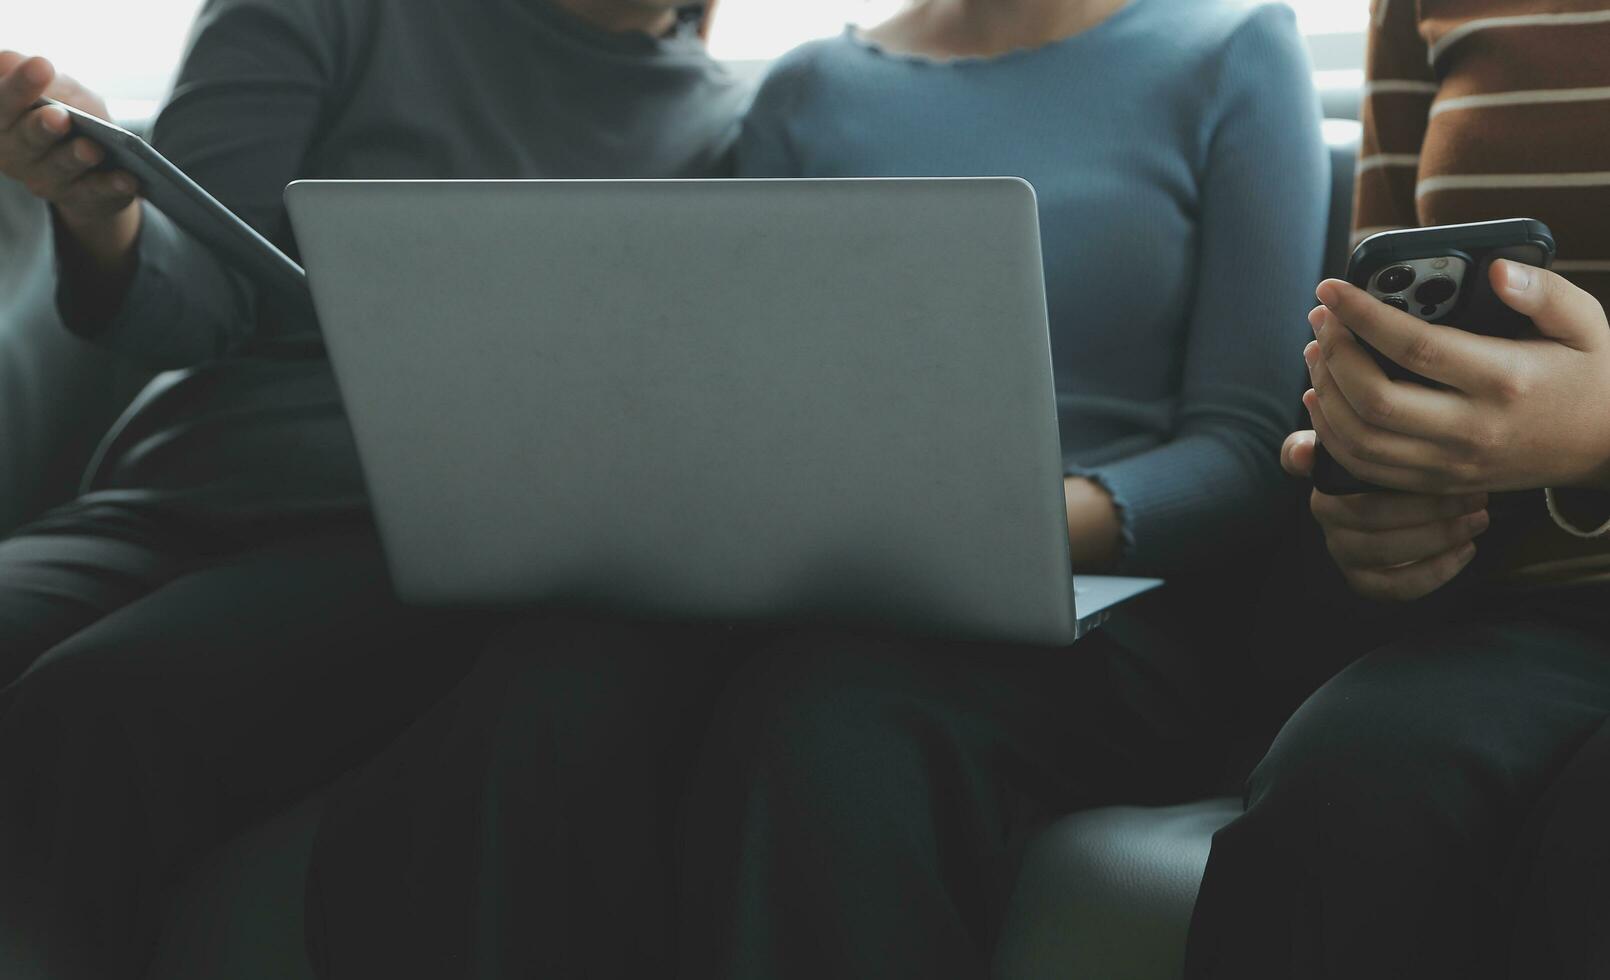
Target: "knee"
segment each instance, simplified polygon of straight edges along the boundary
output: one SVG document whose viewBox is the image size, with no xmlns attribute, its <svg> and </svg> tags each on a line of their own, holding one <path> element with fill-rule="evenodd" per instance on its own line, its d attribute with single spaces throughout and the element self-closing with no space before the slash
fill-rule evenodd
<svg viewBox="0 0 1610 980">
<path fill-rule="evenodd" d="M 652 755 L 656 740 L 667 738 L 682 714 L 696 709 L 693 653 L 681 658 L 663 649 L 652 629 L 604 621 L 554 619 L 524 624 L 501 635 L 479 660 L 458 692 L 457 713 L 489 739 L 495 763 L 511 772 L 552 773 L 597 768 L 599 777 Z"/>
<path fill-rule="evenodd" d="M 728 706 L 716 724 L 715 751 L 730 762 L 729 776 L 741 784 L 743 795 L 762 793 L 770 806 L 809 810 L 813 821 L 826 825 L 865 822 L 864 817 L 888 811 L 884 803 L 922 778 L 940 739 L 924 736 L 938 727 L 928 719 L 911 666 L 898 648 L 851 636 L 813 635 L 765 652 L 730 687 Z"/>
<path fill-rule="evenodd" d="M 141 706 L 152 702 L 145 694 L 144 678 L 119 671 L 99 654 L 102 647 L 80 642 L 58 647 L 43 656 L 5 689 L 0 699 L 0 711 L 7 729 L 36 728 L 43 724 L 81 729 L 113 717 L 124 717 L 138 712 Z"/>
<path fill-rule="evenodd" d="M 1329 857 L 1351 860 L 1374 854 L 1386 860 L 1411 852 L 1427 856 L 1473 850 L 1485 815 L 1492 815 L 1494 801 L 1484 799 L 1482 762 L 1466 718 L 1438 711 L 1435 694 L 1380 660 L 1367 657 L 1315 694 L 1287 724 L 1248 781 L 1248 810 L 1239 834 L 1263 835 L 1310 852 L 1334 851 Z"/>
<path fill-rule="evenodd" d="M 17 800 L 50 798 L 52 793 L 97 784 L 93 792 L 103 802 L 118 790 L 132 794 L 164 762 L 162 712 L 142 696 L 137 685 L 122 685 L 121 679 L 69 661 L 43 660 L 8 687 L 0 701 L 0 796 Z"/>
</svg>

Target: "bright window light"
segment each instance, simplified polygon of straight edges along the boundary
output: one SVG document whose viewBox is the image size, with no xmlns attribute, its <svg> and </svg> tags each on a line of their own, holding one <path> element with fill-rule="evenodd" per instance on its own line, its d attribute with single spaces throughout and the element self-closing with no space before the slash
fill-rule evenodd
<svg viewBox="0 0 1610 980">
<path fill-rule="evenodd" d="M 717 57 L 731 61 L 770 60 L 805 40 L 838 34 L 848 22 L 867 27 L 886 19 L 904 6 L 906 0 L 721 0 L 711 37 L 711 50 Z M 1368 22 L 1368 0 L 1287 0 L 1296 11 L 1301 29 L 1309 35 L 1363 32 Z"/>
<path fill-rule="evenodd" d="M 0 0 L 0 46 L 28 54 L 46 56 L 61 70 L 108 98 L 115 116 L 147 115 L 165 93 L 186 42 L 190 26 L 201 0 L 50 0 L 44 3 Z"/>
<path fill-rule="evenodd" d="M 848 22 L 868 27 L 887 19 L 904 6 L 904 0 L 719 0 L 710 37 L 710 48 L 716 57 L 726 60 L 770 60 L 804 41 L 838 34 Z"/>
<path fill-rule="evenodd" d="M 1369 0 L 1286 0 L 1295 9 L 1300 29 L 1306 34 L 1363 33 L 1369 26 Z"/>
<path fill-rule="evenodd" d="M 51 58 L 63 70 L 109 98 L 115 114 L 138 115 L 149 111 L 166 91 L 200 0 L 52 0 L 42 3 L 1 0 L 6 10 L 0 16 L 0 46 Z M 837 34 L 846 23 L 873 25 L 900 9 L 907 0 L 721 0 L 711 39 L 712 52 L 719 58 L 746 61 L 771 59 L 805 40 Z M 1367 24 L 1367 0 L 1291 0 L 1304 32 L 1311 35 L 1356 34 Z M 1335 63 L 1361 58 L 1361 49 L 1346 43 L 1340 47 L 1328 46 L 1319 67 L 1335 69 L 1356 68 L 1357 64 Z"/>
</svg>

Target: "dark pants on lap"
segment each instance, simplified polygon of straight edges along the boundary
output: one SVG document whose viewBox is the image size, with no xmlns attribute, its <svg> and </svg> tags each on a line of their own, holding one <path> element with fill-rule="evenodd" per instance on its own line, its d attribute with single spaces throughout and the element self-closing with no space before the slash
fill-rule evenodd
<svg viewBox="0 0 1610 980">
<path fill-rule="evenodd" d="M 528 626 L 497 645 L 456 690 L 378 759 L 332 792 L 310 879 L 310 928 L 321 975 L 336 980 L 377 976 L 488 977 L 981 977 L 1023 845 L 1044 823 L 1070 809 L 1110 802 L 1166 803 L 1203 793 L 1217 771 L 1218 755 L 1202 739 L 1155 722 L 1182 712 L 1148 675 L 1102 634 L 1067 650 L 964 646 L 823 633 L 772 634 L 555 620 Z"/>
<path fill-rule="evenodd" d="M 687 810 L 682 871 L 685 978 L 984 978 L 1026 843 L 1052 820 L 1071 811 L 1114 803 L 1168 804 L 1206 793 L 1219 773 L 1220 753 L 1170 689 L 1105 631 L 1065 649 L 946 644 L 844 635 L 793 637 L 749 662 L 728 690 Z"/>
<path fill-rule="evenodd" d="M 365 524 L 246 547 L 164 536 L 160 527 L 129 515 L 85 510 L 78 535 L 71 516 L 56 515 L 49 532 L 0 542 L 0 663 L 9 684 L 0 695 L 0 973 L 9 978 L 137 977 L 151 950 L 164 891 L 196 856 L 233 832 L 305 795 L 378 750 L 467 670 L 481 644 L 462 621 L 405 609 L 394 600 L 374 535 Z"/>
<path fill-rule="evenodd" d="M 731 664 L 754 640 L 735 630 L 607 622 L 557 616 L 524 624 L 496 640 L 467 678 L 379 757 L 336 787 L 329 797 L 309 880 L 309 933 L 318 975 L 336 980 L 388 977 L 474 978 L 553 977 L 634 978 L 666 976 L 677 954 L 673 881 L 676 823 L 694 757 Z"/>
<path fill-rule="evenodd" d="M 1610 975 L 1610 877 L 1610 730 L 1610 618 L 1603 593 L 1583 593 L 1466 617 L 1405 637 L 1365 657 L 1332 679 L 1293 716 L 1249 781 L 1246 814 L 1217 835 L 1192 927 L 1188 975 L 1193 978 L 1601 978 Z"/>
</svg>

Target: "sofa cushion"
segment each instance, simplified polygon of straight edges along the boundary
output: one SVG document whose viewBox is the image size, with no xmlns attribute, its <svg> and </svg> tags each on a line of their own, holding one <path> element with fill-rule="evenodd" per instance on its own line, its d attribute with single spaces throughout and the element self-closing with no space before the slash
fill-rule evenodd
<svg viewBox="0 0 1610 980">
<path fill-rule="evenodd" d="M 1029 851 L 1011 900 L 997 955 L 995 977 L 1004 980 L 1176 980 L 1182 974 L 1187 931 L 1213 834 L 1242 811 L 1239 799 L 1216 799 L 1179 806 L 1160 808 L 1115 807 L 1088 811 L 1065 818 L 1038 837 Z"/>
<path fill-rule="evenodd" d="M 1323 125 L 1323 132 L 1331 157 L 1331 202 L 1328 219 L 1324 275 L 1337 277 L 1342 276 L 1352 251 L 1352 219 L 1354 207 L 1355 170 L 1362 140 L 1362 125 L 1354 121 L 1327 119 Z"/>
</svg>

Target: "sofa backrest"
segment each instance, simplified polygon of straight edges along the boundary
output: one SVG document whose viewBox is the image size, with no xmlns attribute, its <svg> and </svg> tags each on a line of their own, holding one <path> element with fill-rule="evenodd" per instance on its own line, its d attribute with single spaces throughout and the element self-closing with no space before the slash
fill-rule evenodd
<svg viewBox="0 0 1610 980">
<path fill-rule="evenodd" d="M 1331 157 L 1331 198 L 1328 222 L 1326 256 L 1323 274 L 1328 277 L 1340 276 L 1344 271 L 1351 247 L 1355 169 L 1362 137 L 1362 126 L 1354 120 L 1328 119 L 1323 124 L 1324 137 Z"/>
</svg>

